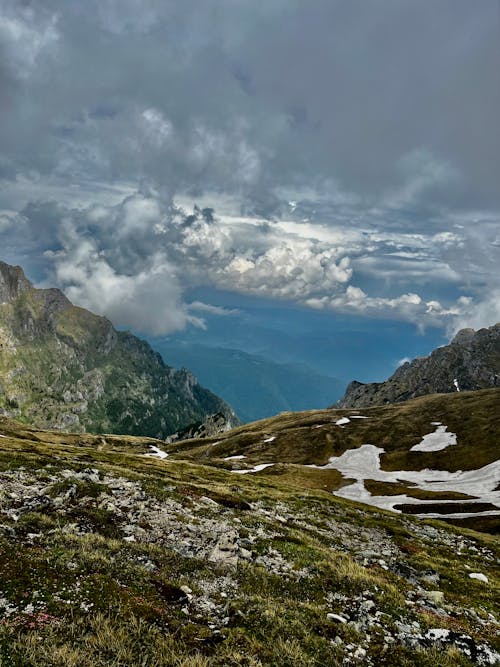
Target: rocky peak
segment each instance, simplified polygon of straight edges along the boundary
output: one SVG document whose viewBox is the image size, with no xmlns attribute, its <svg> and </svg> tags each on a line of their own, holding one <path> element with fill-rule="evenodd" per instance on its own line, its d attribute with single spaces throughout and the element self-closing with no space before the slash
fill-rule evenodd
<svg viewBox="0 0 500 667">
<path fill-rule="evenodd" d="M 471 343 L 476 333 L 474 329 L 470 328 L 466 328 L 457 332 L 457 333 L 450 343 L 452 345 L 467 345 Z"/>
<path fill-rule="evenodd" d="M 32 285 L 25 275 L 23 269 L 19 266 L 13 266 L 0 261 L 0 303 L 4 303 L 9 302 L 19 297 L 24 292 L 33 287 Z"/>
<path fill-rule="evenodd" d="M 72 306 L 72 304 L 68 298 L 57 288 L 50 288 L 48 289 L 39 290 L 39 293 L 43 300 L 48 313 L 49 314 L 55 314 Z"/>
<path fill-rule="evenodd" d="M 100 431 L 153 436 L 162 438 L 219 411 L 238 424 L 233 411 L 224 401 L 199 385 L 195 377 L 185 369 L 178 371 L 166 365 L 160 355 L 152 350 L 149 344 L 126 332 L 116 331 L 108 319 L 76 306 L 58 289 L 36 289 L 26 278 L 21 268 L 0 262 L 0 303 L 6 303 L 0 311 L 0 415 L 19 417 L 37 426 L 79 431 Z"/>
<path fill-rule="evenodd" d="M 361 407 L 406 401 L 416 397 L 434 393 L 444 393 L 475 390 L 500 386 L 500 323 L 477 331 L 469 328 L 459 331 L 449 345 L 437 348 L 427 357 L 419 357 L 399 367 L 386 382 L 363 384 L 355 381 L 350 383 L 343 398 L 338 403 L 339 407 Z"/>
</svg>

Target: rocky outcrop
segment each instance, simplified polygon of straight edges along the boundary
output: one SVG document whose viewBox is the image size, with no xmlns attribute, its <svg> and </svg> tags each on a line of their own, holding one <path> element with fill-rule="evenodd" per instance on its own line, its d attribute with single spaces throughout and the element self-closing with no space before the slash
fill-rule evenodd
<svg viewBox="0 0 500 667">
<path fill-rule="evenodd" d="M 228 431 L 239 424 L 229 415 L 219 412 L 209 416 L 204 420 L 190 425 L 178 432 L 173 434 L 167 438 L 167 443 L 172 443 L 183 440 L 208 437 L 213 437 L 224 432 Z"/>
<path fill-rule="evenodd" d="M 400 366 L 386 382 L 365 384 L 355 381 L 350 383 L 343 398 L 337 403 L 338 407 L 366 407 L 401 402 L 420 396 L 429 394 L 476 390 L 500 386 L 500 323 L 491 327 L 478 330 L 466 329 L 459 331 L 449 345 L 436 349 L 427 357 L 417 358 Z"/>
<path fill-rule="evenodd" d="M 25 291 L 31 288 L 31 283 L 27 280 L 21 267 L 17 266 L 12 266 L 0 261 L 0 304 L 10 301 L 17 298 Z"/>
<path fill-rule="evenodd" d="M 196 421 L 201 422 L 209 415 L 219 412 L 235 424 L 239 422 L 231 408 L 221 399 L 199 385 L 195 377 L 185 369 L 178 371 L 166 365 L 160 356 L 148 344 L 129 333 L 115 330 L 110 321 L 72 304 L 59 289 L 35 289 L 20 268 L 0 262 L 0 414 L 20 418 L 39 427 L 63 430 L 149 435 L 162 439 Z"/>
</svg>

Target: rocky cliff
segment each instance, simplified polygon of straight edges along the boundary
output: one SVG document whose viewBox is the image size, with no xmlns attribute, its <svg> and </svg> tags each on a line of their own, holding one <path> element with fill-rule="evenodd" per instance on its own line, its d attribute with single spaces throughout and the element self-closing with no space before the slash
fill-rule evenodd
<svg viewBox="0 0 500 667">
<path fill-rule="evenodd" d="M 338 402 L 338 407 L 366 407 L 400 402 L 428 394 L 475 390 L 500 386 L 500 323 L 491 327 L 478 330 L 466 329 L 460 330 L 450 344 L 436 349 L 427 357 L 417 358 L 400 366 L 386 382 L 365 384 L 355 381 L 350 383 L 343 398 Z"/>
<path fill-rule="evenodd" d="M 199 385 L 195 377 L 185 369 L 178 371 L 166 365 L 147 343 L 128 333 L 115 330 L 110 321 L 81 308 L 75 307 L 58 289 L 36 289 L 26 278 L 21 268 L 0 262 L 0 414 L 19 418 L 39 427 L 82 431 L 148 435 L 162 438 L 214 413 L 222 412 L 230 422 L 238 423 L 235 414 L 224 401 Z"/>
</svg>

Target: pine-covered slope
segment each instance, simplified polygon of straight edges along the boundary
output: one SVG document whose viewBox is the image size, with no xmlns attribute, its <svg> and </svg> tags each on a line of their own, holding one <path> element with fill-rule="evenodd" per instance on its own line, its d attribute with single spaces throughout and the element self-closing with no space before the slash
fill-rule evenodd
<svg viewBox="0 0 500 667">
<path fill-rule="evenodd" d="M 58 289 L 35 289 L 26 278 L 21 268 L 0 262 L 0 414 L 20 418 L 39 427 L 85 431 L 148 435 L 163 438 L 195 421 L 202 420 L 209 414 L 223 411 L 234 424 L 237 420 L 229 405 L 199 385 L 195 377 L 185 369 L 178 371 L 164 364 L 162 359 L 148 344 L 127 332 L 116 331 L 109 320 L 74 306 Z"/>
<path fill-rule="evenodd" d="M 400 366 L 386 382 L 365 384 L 355 381 L 351 382 L 344 395 L 337 405 L 344 408 L 368 407 L 400 402 L 429 394 L 476 390 L 500 386 L 500 323 L 491 327 L 478 330 L 464 329 L 457 334 L 450 344 L 434 350 L 429 356 L 415 359 Z"/>
</svg>

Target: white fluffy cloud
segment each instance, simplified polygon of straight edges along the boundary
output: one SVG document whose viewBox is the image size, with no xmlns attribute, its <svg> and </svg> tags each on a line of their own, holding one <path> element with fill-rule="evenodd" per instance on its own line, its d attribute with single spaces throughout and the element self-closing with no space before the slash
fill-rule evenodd
<svg viewBox="0 0 500 667">
<path fill-rule="evenodd" d="M 108 316 L 119 325 L 159 334 L 181 329 L 190 323 L 203 327 L 203 314 L 227 314 L 208 304 L 186 302 L 186 292 L 191 288 L 202 286 L 294 302 L 313 308 L 411 321 L 422 327 L 429 325 L 454 328 L 455 323 L 487 324 L 498 315 L 498 290 L 483 298 L 471 297 L 472 283 L 466 291 L 457 287 L 463 279 L 456 251 L 471 251 L 466 237 L 456 232 L 443 231 L 430 234 L 409 234 L 334 225 L 325 226 L 322 222 L 293 220 L 267 221 L 256 217 L 226 214 L 219 217 L 211 210 L 195 207 L 191 214 L 153 192 L 135 192 L 113 205 L 100 204 L 78 209 L 51 205 L 29 207 L 17 218 L 8 212 L 0 219 L 6 228 L 17 219 L 24 232 L 19 241 L 36 228 L 48 249 L 45 256 L 51 267 L 50 282 L 55 282 L 78 304 Z M 454 267 L 447 262 L 451 247 L 455 261 Z"/>
<path fill-rule="evenodd" d="M 133 275 L 118 273 L 96 249 L 92 243 L 80 243 L 52 255 L 57 283 L 65 287 L 65 293 L 74 303 L 106 316 L 119 326 L 130 327 L 154 334 L 161 334 L 183 329 L 188 323 L 203 327 L 203 320 L 190 314 L 188 308 L 182 301 L 182 291 L 173 269 L 161 256 L 153 257 L 149 268 Z"/>
</svg>

